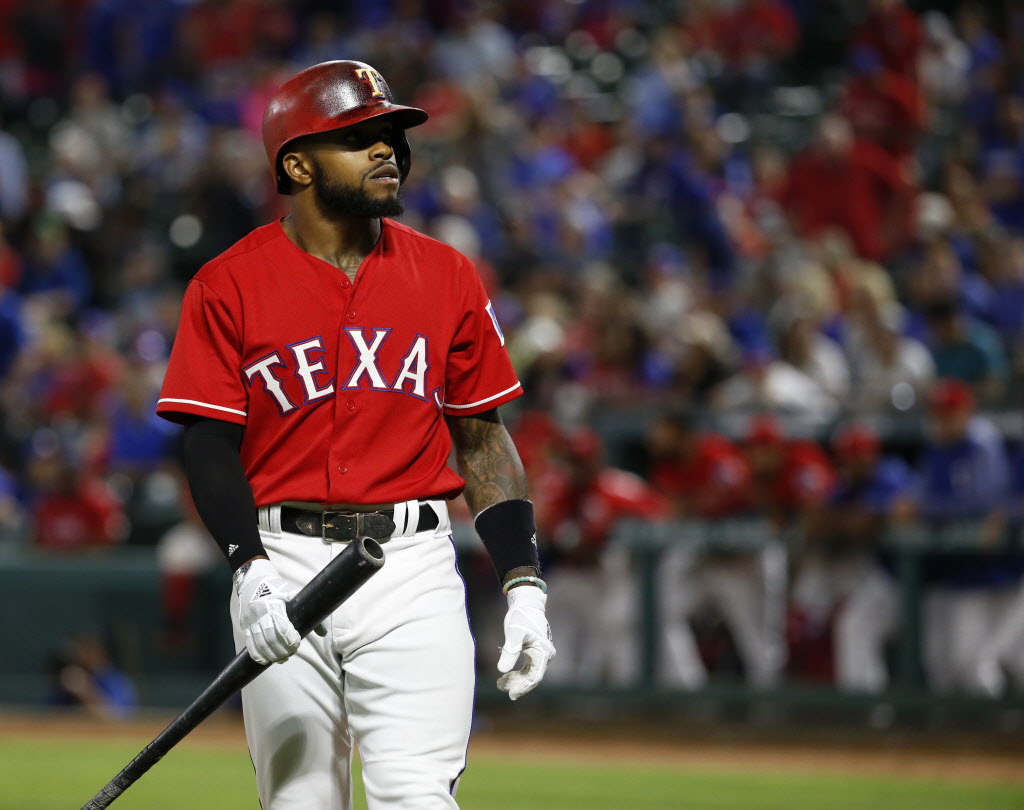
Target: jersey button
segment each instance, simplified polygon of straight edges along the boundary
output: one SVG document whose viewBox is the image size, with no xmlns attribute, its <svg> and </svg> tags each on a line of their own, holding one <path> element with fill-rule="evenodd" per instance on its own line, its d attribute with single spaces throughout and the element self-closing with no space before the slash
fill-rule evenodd
<svg viewBox="0 0 1024 810">
<path fill-rule="evenodd" d="M 347 313 L 347 318 L 350 319 L 355 319 L 356 315 L 355 311 L 351 311 Z"/>
<path fill-rule="evenodd" d="M 339 465 L 337 469 L 340 473 L 345 474 L 349 471 L 348 470 L 347 466 L 341 465 Z"/>
<path fill-rule="evenodd" d="M 347 288 L 351 286 L 351 282 L 347 279 L 343 280 L 342 279 L 341 285 L 343 288 Z"/>
<path fill-rule="evenodd" d="M 346 407 L 348 411 L 353 412 L 356 410 L 356 406 L 354 402 L 350 401 L 346 402 Z"/>
</svg>

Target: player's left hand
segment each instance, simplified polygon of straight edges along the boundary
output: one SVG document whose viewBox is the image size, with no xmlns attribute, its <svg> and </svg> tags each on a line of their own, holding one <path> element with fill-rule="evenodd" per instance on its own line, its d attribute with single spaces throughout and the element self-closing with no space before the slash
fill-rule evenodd
<svg viewBox="0 0 1024 810">
<path fill-rule="evenodd" d="M 507 595 L 508 610 L 504 620 L 505 640 L 497 666 L 500 672 L 505 673 L 497 681 L 498 688 L 506 692 L 513 701 L 535 688 L 542 681 L 548 662 L 555 656 L 555 649 L 551 639 L 551 631 L 545 615 L 546 594 L 538 587 L 528 585 L 510 589 Z M 524 662 L 520 669 L 512 670 L 521 654 Z"/>
</svg>

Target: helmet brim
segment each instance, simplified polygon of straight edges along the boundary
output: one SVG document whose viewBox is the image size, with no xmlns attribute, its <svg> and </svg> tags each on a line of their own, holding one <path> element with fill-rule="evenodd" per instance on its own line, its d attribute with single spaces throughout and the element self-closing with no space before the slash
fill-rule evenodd
<svg viewBox="0 0 1024 810">
<path fill-rule="evenodd" d="M 354 110 L 350 114 L 338 116 L 333 122 L 337 126 L 321 127 L 298 134 L 281 145 L 277 154 L 277 162 L 296 141 L 309 136 L 329 133 L 373 119 L 386 116 L 393 117 L 395 124 L 403 131 L 420 125 L 428 120 L 428 114 L 422 109 L 397 105 L 391 105 L 368 111 L 364 109 Z"/>
</svg>

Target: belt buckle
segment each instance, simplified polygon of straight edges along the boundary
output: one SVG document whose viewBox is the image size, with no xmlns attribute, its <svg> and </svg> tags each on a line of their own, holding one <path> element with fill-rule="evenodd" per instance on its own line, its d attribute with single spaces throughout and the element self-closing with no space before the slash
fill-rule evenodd
<svg viewBox="0 0 1024 810">
<path fill-rule="evenodd" d="M 321 516 L 321 535 L 323 542 L 337 542 L 336 538 L 328 538 L 326 534 L 327 527 L 338 528 L 332 523 L 328 525 L 328 516 L 354 517 L 356 513 L 349 511 L 336 510 L 328 511 L 325 510 Z"/>
</svg>

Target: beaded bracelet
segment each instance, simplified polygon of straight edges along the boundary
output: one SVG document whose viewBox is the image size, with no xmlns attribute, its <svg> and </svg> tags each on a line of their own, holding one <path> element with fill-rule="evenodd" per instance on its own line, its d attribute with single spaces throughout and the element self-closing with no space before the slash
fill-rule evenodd
<svg viewBox="0 0 1024 810">
<path fill-rule="evenodd" d="M 503 593 L 507 595 L 510 589 L 517 584 L 526 583 L 532 584 L 540 588 L 543 593 L 547 594 L 547 586 L 545 581 L 539 577 L 529 576 L 519 576 L 511 579 L 503 585 L 502 589 Z"/>
</svg>

